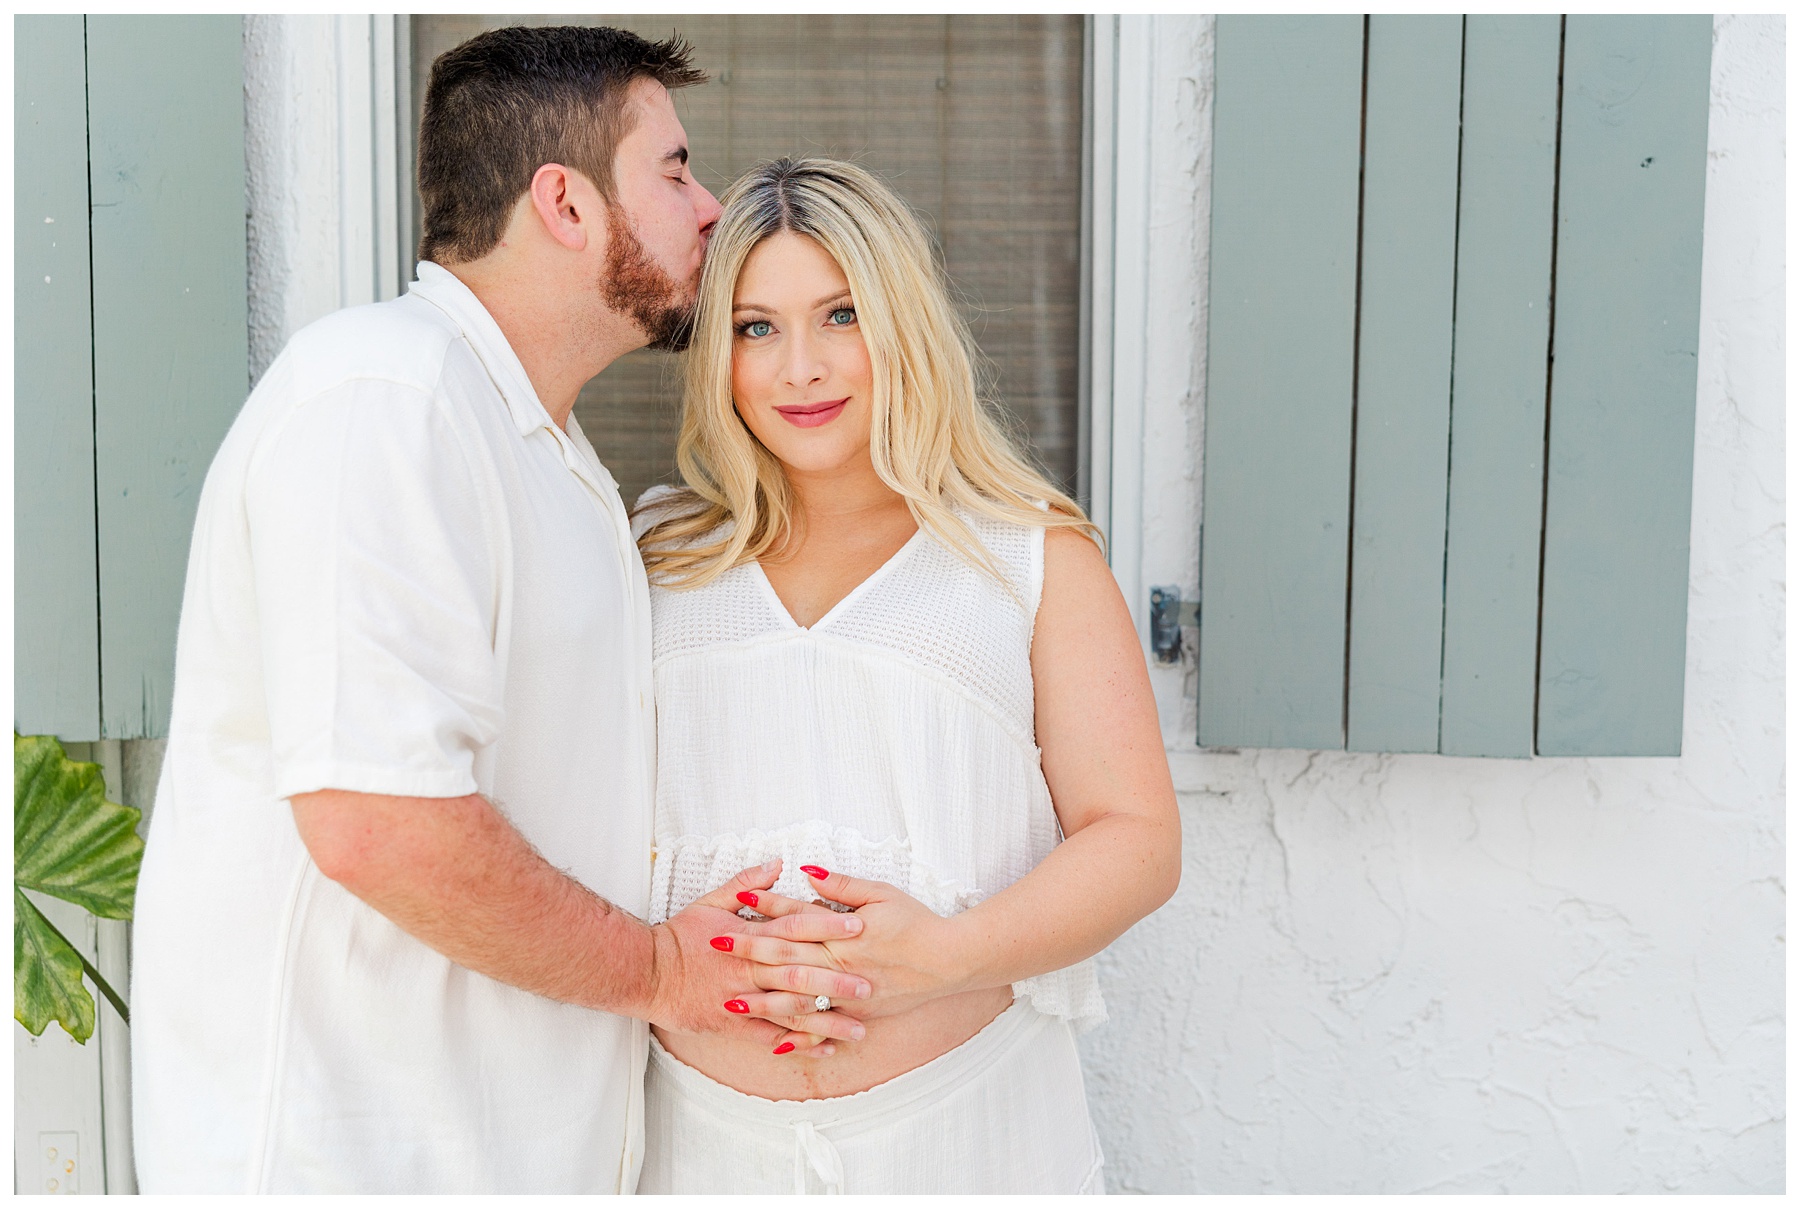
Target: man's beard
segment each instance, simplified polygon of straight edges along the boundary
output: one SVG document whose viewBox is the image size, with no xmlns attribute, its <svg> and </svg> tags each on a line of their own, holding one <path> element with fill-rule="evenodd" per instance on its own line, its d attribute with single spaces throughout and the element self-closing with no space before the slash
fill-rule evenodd
<svg viewBox="0 0 1800 1209">
<path fill-rule="evenodd" d="M 686 289 L 653 260 L 632 229 L 630 222 L 618 207 L 607 207 L 609 239 L 604 274 L 599 284 L 602 300 L 614 311 L 628 316 L 650 339 L 649 348 L 677 352 L 685 350 L 691 339 L 697 291 L 690 285 Z"/>
</svg>

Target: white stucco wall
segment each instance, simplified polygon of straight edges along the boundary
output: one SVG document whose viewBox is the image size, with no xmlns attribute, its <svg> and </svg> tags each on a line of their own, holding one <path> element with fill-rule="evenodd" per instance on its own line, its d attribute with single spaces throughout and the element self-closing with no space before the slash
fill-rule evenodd
<svg viewBox="0 0 1800 1209">
<path fill-rule="evenodd" d="M 337 309 L 395 296 L 403 256 L 394 248 L 398 171 L 394 164 L 392 18 L 364 16 L 249 15 L 244 26 L 250 354 L 251 379 L 256 380 L 299 328 Z M 376 116 L 390 114 L 385 130 Z"/>
<path fill-rule="evenodd" d="M 1115 1191 L 1778 1191 L 1784 1187 L 1784 21 L 1778 15 L 1717 20 L 1710 124 L 1683 755 L 1677 759 L 1508 761 L 1281 751 L 1200 753 L 1193 748 L 1192 668 L 1157 674 L 1184 820 L 1185 874 L 1178 896 L 1101 958 L 1113 1020 L 1083 1042 L 1091 1096 Z M 1146 362 L 1144 582 L 1197 586 L 1198 456 L 1204 377 L 1204 256 L 1211 62 L 1209 19 L 1155 17 L 1152 239 L 1151 330 Z"/>
</svg>

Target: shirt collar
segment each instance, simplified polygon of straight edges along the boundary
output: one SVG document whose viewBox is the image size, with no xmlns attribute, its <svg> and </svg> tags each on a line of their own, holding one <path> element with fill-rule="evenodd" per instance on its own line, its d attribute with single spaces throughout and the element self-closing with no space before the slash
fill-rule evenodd
<svg viewBox="0 0 1800 1209">
<path fill-rule="evenodd" d="M 521 435 L 527 435 L 541 428 L 554 426 L 506 336 L 474 293 L 450 271 L 431 261 L 419 261 L 410 291 L 444 312 L 460 330 L 500 392 Z"/>
</svg>

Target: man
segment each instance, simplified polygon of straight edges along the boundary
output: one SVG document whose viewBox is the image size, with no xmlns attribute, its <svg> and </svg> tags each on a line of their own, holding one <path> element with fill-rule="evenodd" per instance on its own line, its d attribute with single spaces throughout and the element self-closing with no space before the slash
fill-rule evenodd
<svg viewBox="0 0 1800 1209">
<path fill-rule="evenodd" d="M 570 415 L 581 384 L 627 350 L 682 342 L 716 201 L 694 181 L 668 90 L 700 81 L 679 41 L 654 44 L 616 30 L 494 30 L 448 53 L 434 66 L 418 145 L 424 224 L 419 279 L 405 299 L 332 315 L 298 334 L 252 394 L 215 458 L 199 506 L 180 627 L 172 723 L 137 905 L 134 1064 L 136 1152 L 144 1191 L 630 1191 L 636 1183 L 647 1028 L 783 1031 L 721 1008 L 751 988 L 749 967 L 707 945 L 721 930 L 743 931 L 733 894 L 771 885 L 773 870 L 751 871 L 661 928 L 646 928 L 654 742 L 647 589 L 617 489 Z M 861 979 L 809 967 L 786 972 L 781 988 L 849 999 L 867 991 Z M 855 934 L 855 917 L 816 913 L 754 926 L 813 941 Z M 808 1019 L 810 1031 L 853 1038 L 861 1026 L 831 1011 Z"/>
</svg>

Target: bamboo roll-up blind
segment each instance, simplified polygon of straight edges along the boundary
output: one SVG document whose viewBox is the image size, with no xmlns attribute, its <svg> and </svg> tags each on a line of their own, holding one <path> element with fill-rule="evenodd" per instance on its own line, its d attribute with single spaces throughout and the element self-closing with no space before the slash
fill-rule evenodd
<svg viewBox="0 0 1800 1209">
<path fill-rule="evenodd" d="M 699 16 L 511 17 L 472 15 L 412 17 L 415 106 L 422 96 L 433 58 L 474 34 L 503 24 L 604 23 L 657 39 L 676 31 L 692 42 L 711 83 L 676 93 L 677 110 L 688 132 L 697 178 L 716 194 L 754 163 L 782 155 L 823 155 L 854 160 L 885 177 L 921 214 L 938 240 L 950 278 L 991 372 L 989 394 L 1009 413 L 1040 464 L 1071 493 L 1076 481 L 1082 58 L 1081 16 Z M 673 479 L 679 396 L 675 356 L 644 351 L 624 358 L 588 385 L 577 403 L 576 416 L 631 503 L 646 486 Z"/>
</svg>

